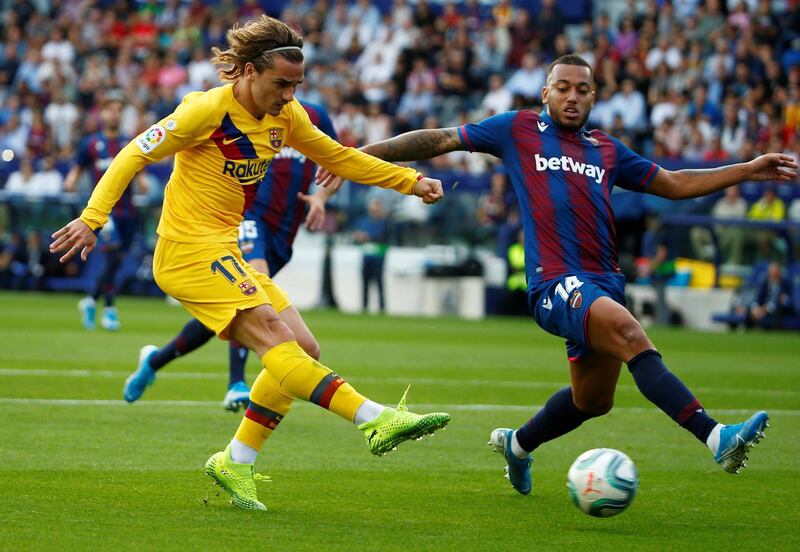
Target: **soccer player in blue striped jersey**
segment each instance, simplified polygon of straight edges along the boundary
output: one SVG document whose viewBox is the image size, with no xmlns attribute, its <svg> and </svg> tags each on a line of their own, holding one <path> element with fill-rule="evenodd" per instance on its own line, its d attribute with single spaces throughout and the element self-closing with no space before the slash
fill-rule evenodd
<svg viewBox="0 0 800 552">
<path fill-rule="evenodd" d="M 748 180 L 790 181 L 797 176 L 797 164 L 788 156 L 771 152 L 748 162 L 711 169 L 669 171 L 639 156 L 617 140 L 600 131 L 585 128 L 595 96 L 591 66 L 578 55 L 561 56 L 550 65 L 541 96 L 545 107 L 542 113 L 526 110 L 504 113 L 462 127 L 415 131 L 362 148 L 365 152 L 388 161 L 422 160 L 457 150 L 488 152 L 502 159 L 518 197 L 523 225 L 528 301 L 533 317 L 544 330 L 566 339 L 571 385 L 556 392 L 539 412 L 517 430 L 502 428 L 492 431 L 489 444 L 505 455 L 509 481 L 520 494 L 531 492 L 530 453 L 544 443 L 572 431 L 588 419 L 606 414 L 612 407 L 615 390 L 623 361 L 643 395 L 710 448 L 716 461 L 728 472 L 736 472 L 745 465 L 747 450 L 760 439 L 767 424 L 767 412 L 759 411 L 743 423 L 724 426 L 712 418 L 680 379 L 665 367 L 662 357 L 635 318 L 625 309 L 624 282 L 617 259 L 617 241 L 610 197 L 613 185 L 676 200 L 703 196 Z M 321 185 L 328 185 L 328 176 L 320 175 Z"/>
<path fill-rule="evenodd" d="M 332 187 L 319 188 L 312 196 L 308 193 L 315 176 L 316 164 L 291 147 L 284 147 L 273 159 L 239 228 L 239 245 L 244 259 L 257 270 L 273 278 L 291 259 L 293 243 L 302 222 L 311 230 L 321 230 L 325 214 L 325 203 L 335 191 Z M 155 380 L 156 373 L 174 359 L 184 356 L 208 342 L 215 334 L 195 318 L 188 322 L 177 336 L 162 348 L 147 344 L 140 351 L 137 370 L 126 380 L 123 392 L 125 400 L 134 403 Z M 222 406 L 227 410 L 237 411 L 249 403 L 249 388 L 245 380 L 245 367 L 249 350 L 232 339 L 229 343 L 229 384 Z M 321 347 L 297 310 L 292 306 L 278 313 L 293 331 L 301 347 L 314 359 L 319 360 Z M 300 101 L 315 126 L 336 141 L 337 135 L 330 116 L 322 106 Z"/>
<path fill-rule="evenodd" d="M 96 303 L 102 294 L 105 302 L 100 324 L 105 330 L 114 331 L 121 329 L 115 304 L 116 288 L 115 278 L 122 261 L 132 245 L 140 226 L 140 222 L 137 210 L 133 203 L 133 194 L 132 187 L 128 187 L 114 206 L 111 213 L 111 223 L 106 225 L 98 237 L 106 254 L 106 262 L 102 272 L 95 285 L 88 295 L 80 300 L 78 306 L 82 316 L 82 323 L 87 330 L 95 329 Z M 79 147 L 75 162 L 65 178 L 64 185 L 65 191 L 72 192 L 76 190 L 78 181 L 85 171 L 89 171 L 92 185 L 97 184 L 113 159 L 131 139 L 119 133 L 123 106 L 123 97 L 120 91 L 112 90 L 107 93 L 101 105 L 100 116 L 102 123 L 101 130 L 85 138 Z M 143 175 L 137 175 L 136 180 L 140 190 L 147 192 L 147 182 Z"/>
</svg>

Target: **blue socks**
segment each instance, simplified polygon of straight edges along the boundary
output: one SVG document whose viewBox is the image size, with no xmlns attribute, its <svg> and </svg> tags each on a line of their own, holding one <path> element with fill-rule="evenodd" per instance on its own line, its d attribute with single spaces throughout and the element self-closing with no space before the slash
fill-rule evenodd
<svg viewBox="0 0 800 552">
<path fill-rule="evenodd" d="M 245 347 L 242 346 L 237 342 L 231 339 L 229 349 L 229 387 L 239 381 L 245 381 L 245 368 L 249 350 Z"/>
<path fill-rule="evenodd" d="M 626 363 L 640 392 L 681 426 L 690 432 L 704 444 L 718 422 L 709 416 L 701 404 L 681 380 L 666 368 L 659 353 L 654 350 L 647 350 L 637 355 Z M 529 453 L 543 443 L 552 440 L 577 428 L 585 421 L 595 416 L 580 411 L 574 404 L 571 387 L 565 387 L 556 392 L 536 415 L 517 430 L 516 437 L 519 445 Z"/>
<path fill-rule="evenodd" d="M 630 371 L 638 388 L 645 397 L 657 406 L 680 425 L 689 431 L 705 444 L 708 437 L 717 422 L 707 414 L 702 405 L 677 376 L 670 372 L 665 366 L 659 353 L 651 349 L 638 354 L 627 362 Z"/>
<path fill-rule="evenodd" d="M 573 430 L 579 426 L 586 420 L 595 416 L 580 411 L 574 404 L 571 387 L 567 386 L 554 393 L 541 410 L 532 418 L 517 430 L 516 435 L 517 440 L 522 448 L 529 452 L 545 442 L 552 440 Z"/>
<path fill-rule="evenodd" d="M 159 369 L 176 358 L 184 355 L 200 347 L 210 340 L 215 334 L 196 319 L 192 319 L 170 343 L 153 354 L 150 358 L 149 363 L 151 368 L 155 371 Z"/>
</svg>

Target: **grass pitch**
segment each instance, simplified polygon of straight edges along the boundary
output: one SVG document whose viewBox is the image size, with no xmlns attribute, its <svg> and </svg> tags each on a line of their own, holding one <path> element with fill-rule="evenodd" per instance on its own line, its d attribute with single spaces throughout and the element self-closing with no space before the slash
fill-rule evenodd
<svg viewBox="0 0 800 552">
<path fill-rule="evenodd" d="M 229 441 L 241 418 L 220 408 L 227 380 L 227 348 L 217 340 L 166 368 L 137 405 L 122 402 L 122 382 L 134 368 L 141 345 L 166 343 L 187 321 L 186 313 L 159 300 L 127 299 L 120 300 L 121 333 L 86 332 L 80 327 L 75 296 L 0 293 L 0 550 L 33 550 L 349 550 L 789 550 L 800 550 L 800 500 L 794 486 L 800 472 L 800 342 L 798 334 L 709 334 L 657 328 L 649 332 L 671 370 L 679 374 L 714 416 L 724 423 L 739 421 L 761 407 L 771 413 L 767 438 L 751 452 L 751 465 L 738 476 L 727 475 L 714 463 L 708 450 L 641 397 L 624 369 L 613 412 L 536 451 L 533 495 L 519 496 L 502 477 L 503 460 L 485 445 L 493 427 L 517 427 L 568 379 L 563 343 L 524 319 L 457 320 L 348 316 L 327 311 L 304 314 L 322 346 L 322 360 L 371 398 L 389 404 L 397 401 L 410 382 L 409 407 L 419 410 L 448 410 L 453 418 L 447 430 L 423 441 L 407 443 L 383 459 L 370 456 L 359 432 L 341 419 L 310 404 L 296 404 L 261 454 L 255 468 L 274 477 L 272 483 L 260 485 L 260 498 L 270 507 L 267 513 L 246 513 L 233 508 L 201 472 L 205 460 Z M 630 509 L 616 518 L 596 519 L 582 514 L 569 501 L 565 485 L 567 468 L 579 453 L 594 447 L 616 447 L 631 456 L 640 471 L 640 490 Z M 251 382 L 259 366 L 252 354 L 247 372 Z"/>
</svg>

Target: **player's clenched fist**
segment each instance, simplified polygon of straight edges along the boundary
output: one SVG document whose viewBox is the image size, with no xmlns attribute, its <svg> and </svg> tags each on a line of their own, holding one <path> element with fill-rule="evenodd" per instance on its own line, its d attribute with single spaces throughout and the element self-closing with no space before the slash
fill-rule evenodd
<svg viewBox="0 0 800 552">
<path fill-rule="evenodd" d="M 414 195 L 422 198 L 424 203 L 428 204 L 432 204 L 442 199 L 444 195 L 442 185 L 440 180 L 425 177 L 421 177 L 416 183 L 414 187 Z"/>
</svg>

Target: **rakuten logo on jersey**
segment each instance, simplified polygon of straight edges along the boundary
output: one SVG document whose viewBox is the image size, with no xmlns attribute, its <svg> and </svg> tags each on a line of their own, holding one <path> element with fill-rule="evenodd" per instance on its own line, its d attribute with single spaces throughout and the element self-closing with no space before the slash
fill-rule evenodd
<svg viewBox="0 0 800 552">
<path fill-rule="evenodd" d="M 550 170 L 557 171 L 562 170 L 566 172 L 572 172 L 586 176 L 595 180 L 598 184 L 601 183 L 606 170 L 594 165 L 578 162 L 567 156 L 555 157 L 542 157 L 537 153 L 535 156 L 535 166 L 537 171 L 543 171 Z"/>
<path fill-rule="evenodd" d="M 247 184 L 261 180 L 266 173 L 270 163 L 270 160 L 258 159 L 248 160 L 242 162 L 236 162 L 228 159 L 224 162 L 222 174 L 237 178 L 241 184 Z"/>
</svg>

